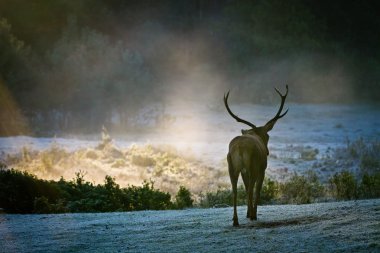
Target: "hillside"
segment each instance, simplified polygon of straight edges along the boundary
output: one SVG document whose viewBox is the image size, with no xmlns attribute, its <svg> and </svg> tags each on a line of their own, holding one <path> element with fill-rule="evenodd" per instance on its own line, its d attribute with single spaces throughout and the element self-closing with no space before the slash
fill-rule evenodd
<svg viewBox="0 0 380 253">
<path fill-rule="evenodd" d="M 116 213 L 41 215 L 0 215 L 0 249 L 4 252 L 156 252 L 237 252 L 274 252 L 278 251 L 285 252 L 380 252 L 380 199 L 357 201 L 313 204 L 307 205 L 260 206 L 258 210 L 258 221 L 252 222 L 244 218 L 246 207 L 238 207 L 241 226 L 237 228 L 232 227 L 232 208 L 208 209 L 192 209 L 181 211 L 151 211 Z"/>
</svg>

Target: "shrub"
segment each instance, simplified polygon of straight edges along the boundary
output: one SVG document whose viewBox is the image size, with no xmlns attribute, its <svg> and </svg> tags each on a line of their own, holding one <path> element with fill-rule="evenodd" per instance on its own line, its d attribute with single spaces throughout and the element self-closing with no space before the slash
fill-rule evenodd
<svg viewBox="0 0 380 253">
<path fill-rule="evenodd" d="M 191 207 L 193 206 L 193 199 L 191 198 L 191 194 L 189 190 L 183 186 L 180 186 L 180 188 L 175 198 L 176 199 L 175 206 L 177 208 L 181 209 Z"/>
<path fill-rule="evenodd" d="M 62 178 L 57 182 L 37 179 L 36 177 L 26 172 L 21 172 L 13 170 L 0 170 L 0 208 L 4 208 L 5 211 L 11 213 L 50 213 L 73 212 L 102 212 L 123 211 L 146 210 L 158 210 L 167 209 L 172 207 L 171 197 L 169 193 L 162 192 L 154 188 L 153 183 L 144 182 L 143 186 L 139 187 L 133 186 L 122 188 L 115 182 L 114 178 L 106 175 L 104 185 L 94 185 L 84 180 L 84 172 L 78 172 L 73 180 L 67 181 Z"/>
<path fill-rule="evenodd" d="M 33 208 L 34 213 L 45 214 L 45 213 L 49 213 L 53 210 L 50 209 L 52 209 L 49 203 L 47 198 L 44 196 L 40 196 L 42 197 L 36 197 L 34 201 L 34 210 Z"/>
<path fill-rule="evenodd" d="M 360 138 L 352 143 L 348 141 L 347 148 L 348 157 L 346 158 L 353 159 L 358 159 L 360 168 L 363 175 L 367 173 L 367 174 L 380 173 L 380 142 L 377 140 L 367 141 L 362 138 Z"/>
<path fill-rule="evenodd" d="M 162 210 L 169 209 L 172 205 L 171 200 L 170 202 L 171 197 L 169 193 L 165 193 L 158 190 L 154 188 L 153 182 L 147 182 L 145 181 L 142 187 L 131 186 L 123 190 L 125 197 L 126 203 L 123 205 L 128 204 L 127 210 Z"/>
<path fill-rule="evenodd" d="M 380 159 L 378 154 L 374 155 L 373 153 L 364 153 L 360 160 L 360 167 L 362 171 L 362 172 L 367 173 L 380 172 Z"/>
<path fill-rule="evenodd" d="M 282 203 L 286 203 L 303 204 L 311 203 L 317 200 L 324 195 L 324 189 L 315 173 L 311 171 L 309 171 L 306 176 L 301 176 L 295 173 L 288 182 L 282 183 L 280 185 L 280 195 L 281 195 L 280 199 Z"/>
<path fill-rule="evenodd" d="M 360 185 L 358 188 L 358 194 L 360 198 L 379 198 L 380 196 L 380 173 L 377 173 L 373 175 L 364 174 L 361 181 Z"/>
<path fill-rule="evenodd" d="M 273 204 L 277 198 L 279 193 L 279 186 L 278 182 L 272 180 L 268 178 L 265 178 L 263 184 L 261 191 L 260 199 L 259 203 L 262 204 Z"/>
<path fill-rule="evenodd" d="M 232 206 L 233 204 L 233 198 L 232 189 L 218 188 L 219 189 L 215 192 L 209 192 L 205 194 L 207 195 L 201 196 L 200 206 L 204 208 L 214 207 L 225 206 Z M 247 195 L 243 185 L 239 185 L 237 189 L 237 205 L 245 205 L 246 203 Z"/>
<path fill-rule="evenodd" d="M 354 175 L 350 172 L 346 171 L 342 171 L 344 172 L 334 174 L 334 175 L 329 181 L 331 188 L 332 195 L 337 199 L 341 200 L 345 200 L 356 199 L 357 197 L 357 183 L 356 183 Z"/>
<path fill-rule="evenodd" d="M 52 183 L 48 181 L 38 179 L 34 176 L 26 172 L 22 172 L 13 169 L 9 170 L 0 170 L 0 207 L 4 209 L 6 212 L 19 213 L 29 213 L 33 212 L 36 198 L 44 196 L 48 199 L 53 203 L 57 201 L 60 197 L 61 193 L 58 187 Z"/>
</svg>

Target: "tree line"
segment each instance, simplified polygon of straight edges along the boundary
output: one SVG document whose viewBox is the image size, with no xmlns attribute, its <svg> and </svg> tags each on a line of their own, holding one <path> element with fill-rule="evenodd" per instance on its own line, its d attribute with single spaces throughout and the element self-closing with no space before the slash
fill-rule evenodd
<svg viewBox="0 0 380 253">
<path fill-rule="evenodd" d="M 14 213 L 54 213 L 77 212 L 106 212 L 127 211 L 150 210 L 183 209 L 182 208 L 192 207 L 193 203 L 190 192 L 181 185 L 173 201 L 170 194 L 156 189 L 153 182 L 143 182 L 142 186 L 129 186 L 122 189 L 111 176 L 106 176 L 103 184 L 96 185 L 84 180 L 84 174 L 80 172 L 76 173 L 76 178 L 68 182 L 62 178 L 58 181 L 50 181 L 39 179 L 33 175 L 26 172 L 22 172 L 11 169 L 11 170 L 0 170 L 0 208 L 3 208 L 5 212 Z"/>
</svg>

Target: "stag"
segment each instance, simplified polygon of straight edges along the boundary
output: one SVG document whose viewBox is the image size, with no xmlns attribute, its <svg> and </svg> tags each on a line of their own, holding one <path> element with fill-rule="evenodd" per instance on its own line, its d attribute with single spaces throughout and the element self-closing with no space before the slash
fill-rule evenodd
<svg viewBox="0 0 380 253">
<path fill-rule="evenodd" d="M 283 107 L 288 93 L 288 85 L 286 85 L 286 92 L 284 96 L 275 87 L 275 91 L 281 96 L 281 104 L 276 115 L 263 126 L 257 127 L 252 123 L 240 118 L 232 112 L 228 105 L 229 92 L 224 97 L 224 104 L 229 114 L 238 122 L 248 125 L 252 129 L 242 130 L 242 135 L 238 136 L 231 140 L 227 157 L 229 173 L 233 192 L 233 203 L 234 207 L 233 222 L 233 226 L 239 226 L 237 211 L 237 185 L 239 176 L 241 172 L 248 199 L 247 204 L 247 218 L 253 220 L 257 220 L 257 207 L 260 197 L 260 193 L 264 178 L 267 165 L 267 157 L 269 154 L 268 144 L 269 138 L 268 132 L 272 130 L 277 120 L 287 115 L 288 109 L 282 114 Z M 254 204 L 253 202 L 254 186 L 255 188 L 255 193 Z"/>
</svg>

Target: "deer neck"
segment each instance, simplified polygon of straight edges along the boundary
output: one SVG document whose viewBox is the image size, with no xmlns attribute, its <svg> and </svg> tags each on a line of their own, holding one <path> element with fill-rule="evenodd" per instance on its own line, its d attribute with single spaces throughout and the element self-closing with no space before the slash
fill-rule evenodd
<svg viewBox="0 0 380 253">
<path fill-rule="evenodd" d="M 247 132 L 249 131 L 242 130 L 242 135 L 245 136 L 251 136 L 255 138 L 260 140 L 265 147 L 267 152 L 267 155 L 269 155 L 269 151 L 268 147 L 261 136 L 255 133 Z"/>
</svg>

